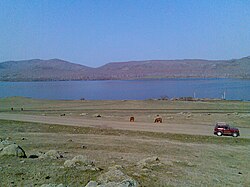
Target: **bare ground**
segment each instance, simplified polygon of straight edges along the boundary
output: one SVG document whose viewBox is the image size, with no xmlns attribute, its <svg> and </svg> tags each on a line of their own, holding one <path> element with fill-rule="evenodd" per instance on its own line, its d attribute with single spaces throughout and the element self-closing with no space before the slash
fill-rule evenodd
<svg viewBox="0 0 250 187">
<path fill-rule="evenodd" d="M 53 149 L 59 151 L 64 157 L 60 159 L 52 160 L 29 159 L 2 157 L 0 161 L 0 186 L 40 186 L 47 183 L 62 184 L 70 186 L 85 186 L 89 180 L 95 180 L 111 166 L 121 165 L 123 172 L 137 180 L 140 186 L 250 186 L 250 172 L 249 160 L 250 150 L 249 127 L 249 104 L 241 102 L 209 103 L 179 103 L 152 101 L 52 101 L 27 100 L 23 98 L 0 100 L 0 138 L 9 138 L 18 144 L 25 150 L 27 155 L 35 154 Z M 74 169 L 65 169 L 63 165 L 64 161 L 80 154 L 94 160 L 96 165 L 104 170 L 95 172 L 81 171 Z M 214 124 L 217 120 L 231 122 L 241 129 L 241 136 L 237 138 L 227 137 L 217 137 L 212 134 Z M 159 156 L 160 165 L 152 164 L 143 169 L 137 167 L 137 163 L 146 158 Z M 158 114 L 163 117 L 163 124 L 154 124 L 153 119 Z M 130 115 L 135 116 L 136 122 L 132 123 L 128 122 Z M 24 107 L 24 111 L 20 111 L 20 107 Z M 14 105 L 14 111 L 9 110 Z M 99 113 L 102 117 L 95 117 Z"/>
</svg>

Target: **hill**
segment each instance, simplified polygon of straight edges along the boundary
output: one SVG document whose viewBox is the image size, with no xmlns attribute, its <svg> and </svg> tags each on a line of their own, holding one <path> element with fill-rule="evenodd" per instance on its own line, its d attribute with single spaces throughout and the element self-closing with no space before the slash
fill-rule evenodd
<svg viewBox="0 0 250 187">
<path fill-rule="evenodd" d="M 245 58 L 234 60 L 225 60 L 215 61 L 191 59 L 185 60 L 160 60 L 138 61 L 124 62 L 110 63 L 103 66 L 98 69 L 100 77 L 105 77 L 109 79 L 116 79 L 155 78 L 250 78 L 250 57 L 245 57 Z"/>
<path fill-rule="evenodd" d="M 154 60 L 140 61 L 118 62 L 113 62 L 97 68 L 93 68 L 73 63 L 58 59 L 42 60 L 38 59 L 18 61 L 9 61 L 0 63 L 0 81 L 40 81 L 63 80 L 114 80 L 137 79 L 175 78 L 237 78 L 250 79 L 250 56 L 239 59 L 227 60 L 218 60 L 214 61 L 210 60 L 193 59 L 181 60 Z"/>
<path fill-rule="evenodd" d="M 0 63 L 0 80 L 3 81 L 38 81 L 61 80 L 83 80 L 87 79 L 86 72 L 90 71 L 93 69 L 86 66 L 75 64 L 62 60 L 58 59 L 44 60 L 36 59 L 31 60 L 15 61 L 9 61 Z"/>
</svg>

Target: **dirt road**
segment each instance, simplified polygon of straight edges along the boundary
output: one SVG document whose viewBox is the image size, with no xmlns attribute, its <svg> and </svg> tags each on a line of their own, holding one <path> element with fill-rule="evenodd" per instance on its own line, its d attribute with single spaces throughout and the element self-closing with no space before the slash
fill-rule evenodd
<svg viewBox="0 0 250 187">
<path fill-rule="evenodd" d="M 132 122 L 134 123 L 129 122 L 109 121 L 105 121 L 101 119 L 94 120 L 84 119 L 74 117 L 62 116 L 46 116 L 32 115 L 20 114 L 0 113 L 0 119 L 9 120 L 21 121 L 30 122 L 36 122 L 50 124 L 64 125 L 73 126 L 87 127 L 104 128 L 108 128 L 124 130 L 143 131 L 155 132 L 172 133 L 186 134 L 201 135 L 208 135 L 213 136 L 213 125 L 209 124 L 205 125 L 204 124 L 200 125 L 188 124 L 178 124 L 152 123 Z M 241 138 L 250 138 L 250 128 L 241 128 Z"/>
</svg>

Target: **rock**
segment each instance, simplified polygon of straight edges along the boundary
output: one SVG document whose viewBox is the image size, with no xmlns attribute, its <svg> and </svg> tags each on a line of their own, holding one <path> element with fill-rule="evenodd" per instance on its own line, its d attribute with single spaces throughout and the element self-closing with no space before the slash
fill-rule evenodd
<svg viewBox="0 0 250 187">
<path fill-rule="evenodd" d="M 153 164 L 154 166 L 157 165 L 161 164 L 159 158 L 156 156 L 152 157 L 150 157 L 142 160 L 137 163 L 137 167 L 141 169 L 143 169 L 150 168 Z"/>
<path fill-rule="evenodd" d="M 59 154 L 59 152 L 55 150 L 50 150 L 44 154 L 40 155 L 39 158 L 42 159 L 58 159 L 63 157 L 63 156 Z"/>
<path fill-rule="evenodd" d="M 121 171 L 117 169 L 113 169 L 111 170 L 110 170 L 107 172 L 103 174 L 98 177 L 98 181 L 101 183 L 115 182 L 119 182 L 124 180 L 128 178 L 130 178 Z"/>
<path fill-rule="evenodd" d="M 212 180 L 217 183 L 221 182 L 218 178 L 216 178 L 214 179 Z"/>
<path fill-rule="evenodd" d="M 87 170 L 95 171 L 99 171 L 99 168 L 96 168 L 93 161 L 90 160 L 86 157 L 82 155 L 79 155 L 75 157 L 71 160 L 66 160 L 64 163 L 64 167 L 68 168 L 72 168 L 73 167 L 84 171 Z"/>
<path fill-rule="evenodd" d="M 123 181 L 119 184 L 118 183 L 118 187 L 137 187 L 138 185 L 138 183 L 133 179 L 127 179 Z"/>
<path fill-rule="evenodd" d="M 108 183 L 99 185 L 96 187 L 118 187 L 118 184 L 114 182 L 110 182 Z"/>
<path fill-rule="evenodd" d="M 18 157 L 27 158 L 27 157 L 24 150 L 19 146 L 16 144 L 12 144 L 7 146 L 1 149 L 3 150 L 0 152 L 0 156 L 16 156 Z"/>
<path fill-rule="evenodd" d="M 91 181 L 84 187 L 97 187 L 98 185 L 99 184 L 95 181 Z"/>
<path fill-rule="evenodd" d="M 99 184 L 95 181 L 91 181 L 84 187 L 137 187 L 138 185 L 136 181 L 132 179 L 127 179 L 129 180 L 124 180 L 120 182 L 109 182 L 98 185 Z"/>
<path fill-rule="evenodd" d="M 93 117 L 101 117 L 101 115 L 99 114 L 94 114 Z"/>
<path fill-rule="evenodd" d="M 96 186 L 99 187 L 121 187 L 120 184 L 121 183 L 112 182 L 111 182 L 104 184 Z"/>
<path fill-rule="evenodd" d="M 81 113 L 80 116 L 85 116 L 89 114 L 86 113 Z"/>
<path fill-rule="evenodd" d="M 121 169 L 119 170 L 123 169 L 123 166 L 119 165 L 116 165 L 112 166 L 107 169 L 112 170 Z"/>
<path fill-rule="evenodd" d="M 193 167 L 195 166 L 196 165 L 190 162 L 187 162 L 187 166 L 192 167 Z"/>
<path fill-rule="evenodd" d="M 50 176 L 46 176 L 45 179 L 50 179 L 51 177 Z"/>
<path fill-rule="evenodd" d="M 83 149 L 84 149 L 88 148 L 84 145 L 81 145 L 82 150 Z"/>
<path fill-rule="evenodd" d="M 15 144 L 15 143 L 6 139 L 7 140 L 2 140 L 0 144 L 1 146 L 1 143 L 4 147 L 8 145 Z"/>
<path fill-rule="evenodd" d="M 140 177 L 141 175 L 135 172 L 136 173 L 131 174 L 136 177 Z"/>
<path fill-rule="evenodd" d="M 150 171 L 150 170 L 146 168 L 144 168 L 142 169 L 140 170 L 146 173 Z"/>
<path fill-rule="evenodd" d="M 35 158 L 39 158 L 39 156 L 37 155 L 31 155 L 27 158 L 30 158 L 34 159 Z"/>
</svg>

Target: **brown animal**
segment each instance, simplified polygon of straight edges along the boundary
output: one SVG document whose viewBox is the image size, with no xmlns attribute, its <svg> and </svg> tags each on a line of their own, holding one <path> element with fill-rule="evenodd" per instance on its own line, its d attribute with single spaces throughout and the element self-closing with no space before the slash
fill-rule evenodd
<svg viewBox="0 0 250 187">
<path fill-rule="evenodd" d="M 154 123 L 162 123 L 162 118 L 160 117 L 156 117 L 154 121 Z"/>
<path fill-rule="evenodd" d="M 130 118 L 130 122 L 134 122 L 135 118 L 133 116 L 131 117 Z"/>
</svg>

